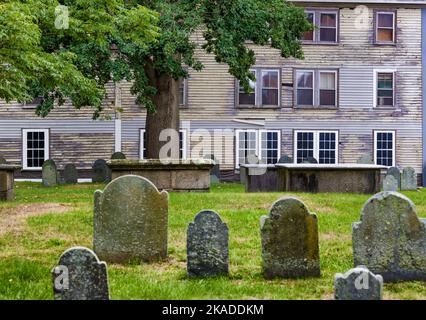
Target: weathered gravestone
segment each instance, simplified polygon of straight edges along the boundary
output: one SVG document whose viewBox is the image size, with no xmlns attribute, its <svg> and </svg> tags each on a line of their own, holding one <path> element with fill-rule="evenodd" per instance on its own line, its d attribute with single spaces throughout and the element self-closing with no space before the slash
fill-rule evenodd
<svg viewBox="0 0 426 320">
<path fill-rule="evenodd" d="M 5 158 L 1 157 L 0 158 L 0 165 L 3 164 L 7 164 L 7 162 Z"/>
<path fill-rule="evenodd" d="M 382 192 L 371 198 L 362 209 L 361 220 L 353 225 L 353 252 L 355 265 L 364 265 L 373 273 L 382 275 L 386 282 L 409 280 L 426 280 L 426 220 L 419 220 L 414 204 L 404 195 L 394 192 Z"/>
<path fill-rule="evenodd" d="M 214 155 L 209 154 L 211 155 L 207 155 L 203 158 L 210 160 L 212 160 L 216 163 L 215 164 L 213 167 L 210 172 L 211 182 L 212 183 L 219 183 L 221 174 L 220 173 L 220 166 L 219 162 L 214 156 Z"/>
<path fill-rule="evenodd" d="M 359 159 L 357 162 L 359 164 L 374 164 L 374 162 L 371 155 L 369 154 L 363 154 Z"/>
<path fill-rule="evenodd" d="M 189 276 L 215 276 L 228 274 L 229 257 L 228 250 L 228 228 L 217 213 L 212 211 L 203 211 L 198 213 L 193 222 L 189 223 L 187 234 L 187 270 Z"/>
<path fill-rule="evenodd" d="M 247 165 L 255 165 L 260 164 L 260 161 L 258 156 L 254 154 L 250 154 L 247 158 Z M 243 166 L 240 166 L 240 181 L 242 184 L 246 184 L 247 168 Z"/>
<path fill-rule="evenodd" d="M 121 152 L 116 152 L 111 156 L 111 160 L 125 160 L 126 158 L 125 154 Z"/>
<path fill-rule="evenodd" d="M 105 160 L 101 159 L 97 159 L 94 163 L 92 167 L 93 171 L 92 182 L 95 183 L 107 183 L 111 181 L 111 179 L 112 173 Z"/>
<path fill-rule="evenodd" d="M 399 189 L 401 185 L 401 174 L 400 170 L 396 167 L 392 167 L 387 170 L 387 176 L 391 175 L 392 176 L 396 179 L 397 183 L 397 188 Z"/>
<path fill-rule="evenodd" d="M 50 159 L 45 161 L 44 162 L 42 166 L 42 182 L 43 186 L 48 187 L 53 187 L 57 185 L 59 181 L 59 177 L 56 165 L 54 161 L 55 160 Z"/>
<path fill-rule="evenodd" d="M 263 272 L 265 277 L 269 279 L 274 277 L 295 278 L 309 276 L 320 276 L 318 233 L 317 219 L 316 215 L 309 212 L 304 203 L 295 198 L 289 197 L 277 201 L 273 205 L 268 216 L 262 216 L 261 221 L 262 253 L 263 263 Z"/>
<path fill-rule="evenodd" d="M 105 262 L 101 262 L 92 250 L 82 247 L 76 247 L 65 251 L 61 256 L 58 265 L 52 271 L 52 280 L 55 300 L 109 300 L 109 291 L 108 284 L 107 267 Z"/>
<path fill-rule="evenodd" d="M 401 190 L 408 191 L 416 191 L 417 189 L 417 177 L 416 173 L 414 169 L 410 167 L 406 167 L 408 168 L 404 168 L 401 177 Z"/>
<path fill-rule="evenodd" d="M 313 157 L 309 157 L 304 161 L 302 162 L 305 164 L 318 164 L 318 160 Z"/>
<path fill-rule="evenodd" d="M 394 192 L 398 191 L 398 181 L 392 175 L 388 175 L 384 178 L 383 183 L 383 190 L 386 192 Z"/>
<path fill-rule="evenodd" d="M 73 164 L 67 164 L 64 169 L 64 182 L 67 184 L 76 184 L 78 181 L 78 172 L 76 166 Z"/>
<path fill-rule="evenodd" d="M 132 261 L 156 261 L 167 257 L 168 208 L 168 193 L 164 191 L 160 193 L 154 185 L 148 180 L 139 176 L 128 175 L 117 178 L 105 187 L 104 191 L 95 191 L 94 223 L 94 249 L 99 258 L 108 262 L 115 262 L 120 263 Z"/>
<path fill-rule="evenodd" d="M 383 279 L 381 275 L 375 275 L 364 266 L 359 266 L 350 270 L 344 274 L 335 274 L 334 286 L 335 300 L 382 300 L 383 294 Z"/>
<path fill-rule="evenodd" d="M 282 155 L 278 161 L 278 163 L 283 164 L 292 164 L 293 162 L 293 158 L 287 155 L 283 155 L 283 157 Z"/>
</svg>

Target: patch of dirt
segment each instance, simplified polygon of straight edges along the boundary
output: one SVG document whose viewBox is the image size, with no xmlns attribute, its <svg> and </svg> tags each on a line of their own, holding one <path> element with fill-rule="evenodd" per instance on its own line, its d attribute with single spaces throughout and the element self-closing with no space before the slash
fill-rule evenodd
<svg viewBox="0 0 426 320">
<path fill-rule="evenodd" d="M 8 233 L 19 233 L 23 231 L 25 224 L 26 219 L 30 217 L 42 215 L 52 213 L 64 213 L 69 212 L 74 208 L 71 206 L 66 204 L 56 203 L 40 203 L 38 204 L 20 205 L 16 207 L 10 208 L 6 208 L 0 209 L 0 237 Z"/>
</svg>

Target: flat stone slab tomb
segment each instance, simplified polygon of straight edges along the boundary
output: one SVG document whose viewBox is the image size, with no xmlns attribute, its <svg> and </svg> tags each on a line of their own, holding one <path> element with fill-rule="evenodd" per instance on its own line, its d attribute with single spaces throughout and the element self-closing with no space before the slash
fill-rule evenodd
<svg viewBox="0 0 426 320">
<path fill-rule="evenodd" d="M 21 169 L 21 167 L 19 166 L 7 164 L 0 164 L 0 201 L 9 201 L 14 200 L 15 197 L 14 192 L 14 172 Z"/>
</svg>

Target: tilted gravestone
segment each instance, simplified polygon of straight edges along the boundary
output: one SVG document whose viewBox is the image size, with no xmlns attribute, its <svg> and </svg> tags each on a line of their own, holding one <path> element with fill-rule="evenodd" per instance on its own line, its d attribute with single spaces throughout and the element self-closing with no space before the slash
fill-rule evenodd
<svg viewBox="0 0 426 320">
<path fill-rule="evenodd" d="M 82 247 L 74 247 L 64 252 L 60 257 L 58 265 L 52 271 L 52 280 L 55 300 L 109 300 L 109 291 L 108 284 L 107 267 L 105 262 L 101 262 L 92 250 Z"/>
<path fill-rule="evenodd" d="M 48 187 L 52 187 L 57 186 L 57 185 L 59 181 L 59 177 L 56 164 L 55 164 L 54 160 L 50 159 L 45 161 L 44 162 L 42 166 L 42 182 L 43 186 Z"/>
<path fill-rule="evenodd" d="M 215 276 L 228 274 L 229 264 L 228 241 L 229 243 L 228 229 L 227 225 L 223 223 L 220 217 L 216 212 L 210 211 L 203 211 L 198 213 L 193 222 L 189 224 L 187 232 L 187 270 L 189 276 Z"/>
<path fill-rule="evenodd" d="M 292 164 L 294 162 L 292 157 L 291 157 L 287 155 L 284 155 L 279 158 L 278 163 L 283 164 Z"/>
<path fill-rule="evenodd" d="M 111 156 L 111 160 L 125 160 L 126 158 L 125 154 L 121 152 L 116 152 Z"/>
<path fill-rule="evenodd" d="M 1 157 L 0 158 L 0 165 L 3 164 L 7 164 L 7 162 L 5 158 Z"/>
<path fill-rule="evenodd" d="M 384 178 L 383 183 L 383 190 L 386 192 L 394 192 L 398 191 L 398 181 L 392 175 L 388 175 Z"/>
<path fill-rule="evenodd" d="M 344 274 L 335 274 L 334 286 L 335 300 L 382 300 L 383 294 L 383 279 L 381 275 L 375 275 L 364 266 L 359 266 L 350 270 Z"/>
<path fill-rule="evenodd" d="M 316 215 L 309 212 L 304 203 L 293 197 L 288 197 L 277 201 L 273 205 L 268 216 L 262 216 L 261 221 L 262 253 L 263 263 L 263 272 L 265 277 L 270 279 L 275 277 L 294 278 L 309 276 L 320 276 L 320 268 L 317 219 Z"/>
<path fill-rule="evenodd" d="M 106 161 L 102 159 L 97 159 L 94 163 L 92 167 L 93 171 L 92 182 L 95 183 L 107 183 L 111 181 L 112 174 L 111 170 L 108 166 Z"/>
<path fill-rule="evenodd" d="M 397 181 L 397 185 L 398 189 L 400 188 L 401 184 L 401 174 L 400 170 L 396 167 L 392 167 L 387 170 L 387 176 L 389 175 L 393 176 L 396 180 Z"/>
<path fill-rule="evenodd" d="M 414 169 L 410 167 L 406 167 L 408 168 L 404 168 L 401 177 L 401 190 L 408 191 L 416 191 L 417 189 L 417 177 L 416 173 Z"/>
<path fill-rule="evenodd" d="M 362 210 L 361 221 L 353 224 L 353 252 L 355 265 L 364 265 L 373 273 L 382 275 L 386 282 L 409 280 L 426 280 L 426 220 L 418 218 L 414 204 L 404 195 L 394 192 L 382 192 L 370 198 Z"/>
<path fill-rule="evenodd" d="M 374 164 L 374 162 L 371 155 L 369 154 L 364 154 L 358 159 L 357 163 L 360 164 Z"/>
<path fill-rule="evenodd" d="M 215 156 L 210 154 L 205 156 L 204 159 L 212 160 L 216 163 L 215 164 L 211 170 L 210 173 L 211 179 L 211 183 L 219 183 L 220 181 L 221 174 L 220 173 L 220 166 L 219 162 L 215 157 Z"/>
<path fill-rule="evenodd" d="M 78 181 L 78 172 L 76 166 L 73 164 L 67 164 L 64 169 L 64 182 L 67 184 L 76 184 Z"/>
<path fill-rule="evenodd" d="M 168 209 L 168 193 L 164 191 L 160 193 L 152 182 L 140 176 L 127 175 L 117 178 L 105 187 L 104 191 L 95 191 L 94 226 L 94 249 L 99 258 L 108 262 L 115 262 L 120 263 L 132 261 L 156 261 L 167 257 Z"/>
</svg>

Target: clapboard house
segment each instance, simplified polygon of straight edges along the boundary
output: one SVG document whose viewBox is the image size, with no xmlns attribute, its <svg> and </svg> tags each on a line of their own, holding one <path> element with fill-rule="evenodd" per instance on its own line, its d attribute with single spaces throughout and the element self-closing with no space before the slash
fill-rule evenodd
<svg viewBox="0 0 426 320">
<path fill-rule="evenodd" d="M 231 178 L 237 174 L 241 163 L 245 163 L 248 155 L 257 154 L 264 162 L 274 163 L 283 155 L 289 155 L 297 163 L 314 156 L 322 164 L 356 163 L 361 156 L 367 154 L 378 164 L 387 166 L 414 167 L 421 181 L 426 151 L 423 147 L 423 134 L 426 123 L 423 119 L 426 91 L 424 84 L 426 61 L 426 0 L 308 1 L 291 1 L 305 8 L 308 17 L 317 27 L 315 31 L 305 34 L 303 41 L 305 60 L 283 59 L 278 51 L 267 47 L 254 47 L 258 61 L 253 68 L 257 81 L 252 83 L 253 92 L 248 94 L 239 88 L 239 84 L 228 72 L 227 66 L 216 63 L 213 56 L 205 54 L 200 47 L 198 55 L 206 68 L 201 72 L 190 71 L 190 78 L 181 83 L 181 157 L 191 158 L 191 152 L 202 143 L 205 147 L 205 154 L 213 154 L 220 160 L 224 177 Z M 34 115 L 35 104 L 1 104 L 0 109 L 0 154 L 10 162 L 23 164 L 22 177 L 40 177 L 41 165 L 45 159 L 53 158 L 61 169 L 67 163 L 76 163 L 83 177 L 87 176 L 93 162 L 98 158 L 109 159 L 113 152 L 122 151 L 129 158 L 144 158 L 144 144 L 145 110 L 136 104 L 128 82 L 108 85 L 103 118 L 96 121 L 91 120 L 92 112 L 89 108 L 75 111 L 70 104 L 56 108 L 47 118 L 41 119 Z M 196 41 L 202 42 L 201 32 L 193 35 Z M 114 111 L 119 107 L 122 112 Z"/>
</svg>

